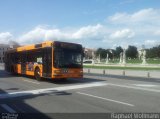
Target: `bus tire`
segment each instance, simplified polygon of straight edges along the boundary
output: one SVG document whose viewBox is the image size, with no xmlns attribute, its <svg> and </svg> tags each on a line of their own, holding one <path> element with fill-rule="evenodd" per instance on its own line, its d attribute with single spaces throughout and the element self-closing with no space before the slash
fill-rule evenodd
<svg viewBox="0 0 160 119">
<path fill-rule="evenodd" d="M 37 66 L 34 72 L 35 79 L 40 81 L 41 80 L 40 71 L 40 70 Z"/>
</svg>

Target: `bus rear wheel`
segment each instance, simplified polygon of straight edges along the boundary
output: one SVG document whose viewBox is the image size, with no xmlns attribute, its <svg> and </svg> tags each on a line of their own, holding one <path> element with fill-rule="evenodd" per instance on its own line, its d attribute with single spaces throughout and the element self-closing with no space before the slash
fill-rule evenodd
<svg viewBox="0 0 160 119">
<path fill-rule="evenodd" d="M 40 69 L 38 68 L 37 67 L 34 73 L 35 79 L 40 81 L 41 80 L 40 73 Z"/>
</svg>

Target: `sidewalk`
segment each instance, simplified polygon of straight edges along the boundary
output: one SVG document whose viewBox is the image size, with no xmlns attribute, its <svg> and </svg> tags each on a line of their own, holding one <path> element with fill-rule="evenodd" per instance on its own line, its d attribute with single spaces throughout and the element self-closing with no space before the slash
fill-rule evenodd
<svg viewBox="0 0 160 119">
<path fill-rule="evenodd" d="M 123 76 L 136 77 L 151 78 L 155 78 L 160 79 L 160 71 L 148 71 L 134 70 L 126 70 L 114 69 L 116 70 L 110 69 L 99 69 L 89 68 L 85 68 L 83 69 L 84 73 L 89 74 L 93 74 L 108 75 L 112 75 Z"/>
<path fill-rule="evenodd" d="M 98 64 L 84 64 L 84 66 L 108 66 L 117 67 L 118 65 L 118 67 L 122 66 L 123 68 L 123 66 L 128 67 L 150 67 L 159 68 L 160 66 L 160 64 L 130 64 L 132 63 L 122 64 L 111 63 L 105 64 L 102 63 Z"/>
</svg>

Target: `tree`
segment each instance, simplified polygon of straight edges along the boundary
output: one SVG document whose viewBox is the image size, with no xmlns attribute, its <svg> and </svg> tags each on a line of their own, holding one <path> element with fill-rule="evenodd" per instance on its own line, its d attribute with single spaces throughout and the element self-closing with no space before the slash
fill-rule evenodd
<svg viewBox="0 0 160 119">
<path fill-rule="evenodd" d="M 138 47 L 133 46 L 129 46 L 127 50 L 126 51 L 126 56 L 130 58 L 137 58 L 138 53 L 137 48 Z"/>
<path fill-rule="evenodd" d="M 107 54 L 106 50 L 102 48 L 98 48 L 96 52 L 96 56 L 99 56 L 100 54 L 101 58 L 105 59 L 107 55 Z"/>
<path fill-rule="evenodd" d="M 108 49 L 98 48 L 96 52 L 96 56 L 98 57 L 100 55 L 102 59 L 105 59 L 107 56 L 108 53 L 108 57 L 111 59 L 118 57 L 117 53 L 118 54 L 121 54 L 119 53 L 123 51 L 124 50 L 120 47 L 118 47 L 117 50 L 112 49 Z"/>
<path fill-rule="evenodd" d="M 115 57 L 118 58 L 120 57 L 120 53 L 124 51 L 123 50 L 121 46 L 117 47 L 116 48 L 115 53 Z"/>
<path fill-rule="evenodd" d="M 153 47 L 149 49 L 147 49 L 147 56 L 145 57 L 150 58 L 160 58 L 160 44 L 159 46 Z"/>
</svg>

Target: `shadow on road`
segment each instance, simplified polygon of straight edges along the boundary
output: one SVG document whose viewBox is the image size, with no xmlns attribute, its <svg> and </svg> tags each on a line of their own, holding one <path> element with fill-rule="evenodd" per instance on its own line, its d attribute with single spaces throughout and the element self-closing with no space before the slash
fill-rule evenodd
<svg viewBox="0 0 160 119">
<path fill-rule="evenodd" d="M 0 115 L 1 117 L 0 118 L 5 118 L 5 116 L 13 115 L 12 116 L 14 119 L 14 116 L 18 115 L 18 117 L 16 118 L 23 119 L 51 119 L 51 118 L 47 116 L 47 115 L 40 112 L 29 105 L 25 103 L 25 100 L 37 97 L 38 95 L 34 96 L 27 96 L 19 98 L 9 98 L 1 99 L 0 97 L 0 111 L 1 115 Z M 24 108 L 28 110 L 28 112 L 24 112 L 24 109 L 23 108 L 17 108 L 20 104 L 21 106 L 22 107 L 26 107 Z M 4 94 L 8 94 L 4 92 L 6 91 L 4 91 L 0 89 L 1 94 L 0 95 L 1 97 L 2 93 L 2 91 L 4 96 Z M 2 106 L 6 105 L 5 106 L 5 107 Z"/>
<path fill-rule="evenodd" d="M 19 77 L 19 75 L 12 74 L 7 72 L 8 71 L 2 70 L 0 68 L 0 78 L 4 78 L 15 77 Z"/>
<path fill-rule="evenodd" d="M 12 118 L 14 118 L 14 115 L 18 115 L 18 118 L 15 119 L 60 119 L 64 118 L 65 115 L 62 114 L 57 117 L 57 114 L 55 113 L 52 114 L 50 113 L 47 114 L 43 113 L 36 109 L 32 106 L 26 103 L 26 100 L 33 99 L 35 98 L 44 96 L 49 95 L 61 96 L 68 95 L 72 95 L 72 93 L 69 93 L 65 91 L 57 91 L 50 93 L 36 94 L 38 95 L 34 94 L 36 95 L 30 94 L 25 95 L 27 96 L 22 96 L 3 98 L 3 96 L 4 94 L 9 95 L 4 90 L 0 89 L 0 114 L 1 112 L 0 118 L 8 118 L 4 116 L 11 115 L 12 115 Z M 4 108 L 2 105 L 5 105 L 5 107 L 8 106 L 6 107 L 8 108 Z M 14 109 L 14 113 L 13 111 Z M 52 111 L 51 109 L 50 111 Z M 13 112 L 10 112 L 11 111 Z"/>
<path fill-rule="evenodd" d="M 86 78 L 78 78 L 76 79 L 70 78 L 65 80 L 58 79 L 52 80 L 46 79 L 48 80 L 43 80 L 51 83 L 62 85 L 69 84 L 80 84 L 91 83 L 105 81 L 105 80 L 98 79 Z"/>
<path fill-rule="evenodd" d="M 54 96 L 52 95 L 59 96 L 65 96 L 63 95 L 69 96 L 73 94 L 65 91 L 56 91 L 55 89 L 55 92 L 49 93 L 38 94 L 23 96 L 12 98 L 6 98 L 2 99 L 0 94 L 0 114 L 1 112 L 0 118 L 4 119 L 99 119 L 108 119 L 106 118 L 110 116 L 106 114 L 104 114 L 84 113 L 60 113 L 62 112 L 56 113 L 44 113 L 39 110 L 40 109 L 35 108 L 30 104 L 26 104 L 27 100 L 36 98 L 45 96 Z M 8 94 L 5 91 L 0 89 L 0 92 L 1 92 Z M 8 106 L 5 110 L 3 106 L 2 108 L 2 105 Z M 14 115 L 18 115 L 19 116 L 14 118 Z M 36 103 L 39 105 L 41 105 L 41 103 Z M 8 115 L 7 114 L 11 116 L 7 117 L 6 116 Z M 48 99 L 46 97 L 44 98 Z M 44 103 L 43 106 L 45 106 Z M 49 111 L 52 112 L 52 110 Z M 54 107 L 57 108 L 59 107 Z M 15 112 L 12 111 L 14 110 Z M 11 111 L 13 112 L 8 112 Z M 3 117 L 4 115 L 5 117 Z"/>
<path fill-rule="evenodd" d="M 28 100 L 34 100 L 34 99 L 42 97 L 47 100 L 47 96 L 62 96 L 63 99 L 63 96 L 72 96 L 72 93 L 65 91 L 59 91 L 55 90 L 50 92 L 36 94 L 30 93 L 26 92 L 28 93 L 23 92 L 23 91 L 16 94 L 12 94 L 12 96 L 7 96 L 9 95 L 11 95 L 7 92 L 12 90 L 16 92 L 17 92 L 18 88 L 14 87 L 10 87 L 12 88 L 6 88 L 2 90 L 0 87 L 0 113 L 9 113 L 10 115 L 10 112 L 3 107 L 2 106 L 2 105 L 6 105 L 8 106 L 16 112 L 15 114 L 18 114 L 18 119 L 65 119 L 63 118 L 68 119 L 81 119 L 83 115 L 81 114 L 75 114 L 69 113 L 71 114 L 65 113 L 47 113 L 49 114 L 39 111 L 43 109 L 41 109 L 37 108 L 40 106 L 36 107 L 34 107 L 34 106 L 28 103 L 27 104 Z M 49 79 L 45 79 L 41 82 L 47 82 L 53 84 L 61 85 L 78 84 L 92 83 L 96 82 L 105 81 L 105 80 L 94 79 L 88 78 L 84 78 L 80 79 L 76 79 L 58 80 L 60 79 L 53 80 Z M 16 75 L 13 75 L 3 70 L 0 70 L 0 79 L 6 78 L 10 79 L 9 80 L 13 77 L 17 77 Z M 24 78 L 30 78 L 34 80 L 34 77 L 24 76 Z M 90 115 L 84 115 L 84 118 L 87 118 L 88 116 L 92 116 L 92 114 L 88 114 Z M 35 105 L 36 105 L 41 105 L 38 101 Z M 42 104 L 43 105 L 39 107 L 45 106 L 46 105 Z M 47 107 L 44 107 L 44 109 L 46 108 L 47 110 Z M 53 108 L 57 108 L 59 107 L 55 107 Z M 94 115 L 92 118 L 94 119 Z M 22 75 L 17 76 L 19 77 L 20 76 Z M 52 112 L 52 110 L 49 111 Z M 2 79 L 1 82 L 2 84 Z M 3 79 L 5 80 L 7 79 Z M 0 116 L 2 116 L 1 114 Z"/>
<path fill-rule="evenodd" d="M 7 88 L 9 89 L 4 89 L 7 90 L 19 90 L 19 88 Z"/>
</svg>

